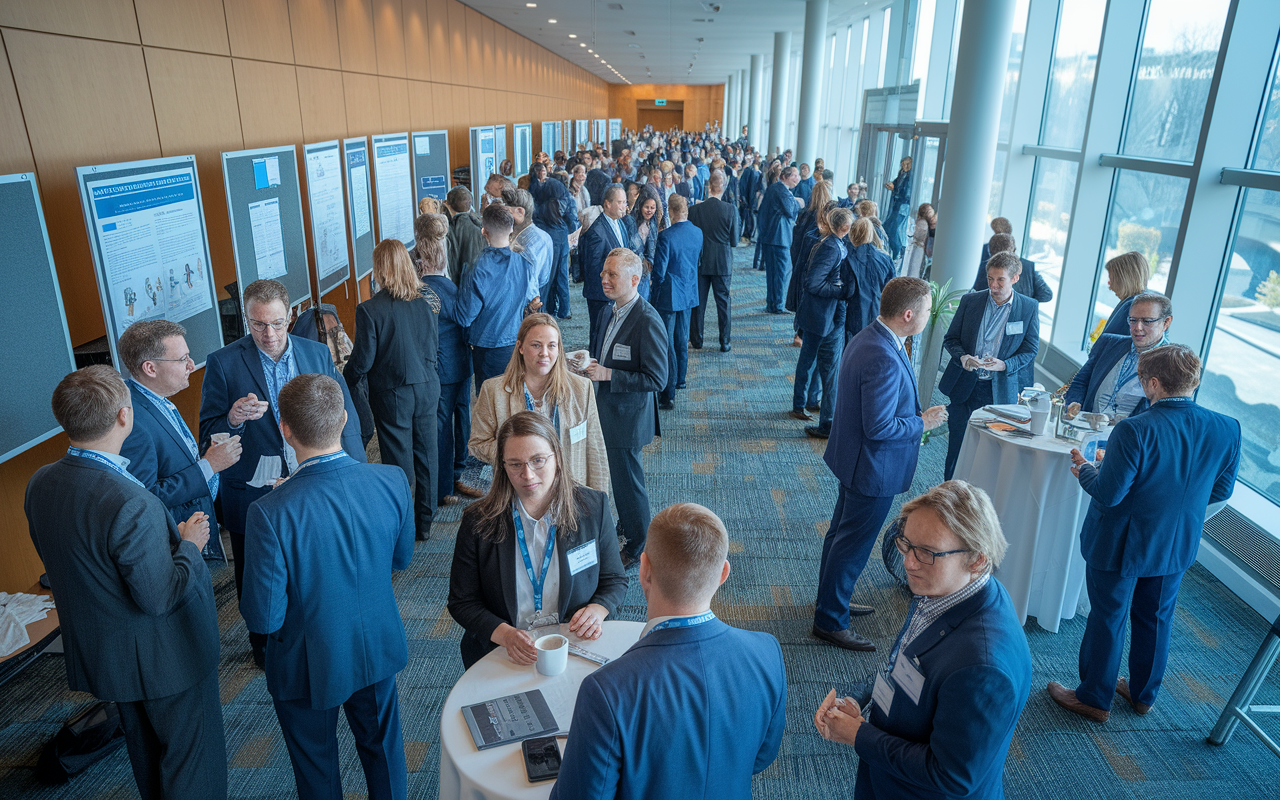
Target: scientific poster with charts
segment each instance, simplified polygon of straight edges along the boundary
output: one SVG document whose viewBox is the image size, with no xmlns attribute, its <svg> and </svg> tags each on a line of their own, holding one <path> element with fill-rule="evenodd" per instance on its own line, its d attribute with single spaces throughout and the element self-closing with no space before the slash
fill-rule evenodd
<svg viewBox="0 0 1280 800">
<path fill-rule="evenodd" d="M 179 323 L 212 307 L 211 277 L 193 167 L 176 167 L 171 170 L 97 180 L 85 178 L 86 208 L 102 262 L 103 290 L 109 302 L 113 322 L 112 339 L 117 339 L 134 322 L 146 319 L 167 319 Z"/>
<path fill-rule="evenodd" d="M 338 142 L 334 140 L 304 146 L 304 153 L 317 277 L 321 292 L 336 281 L 345 280 L 349 263 L 346 218 L 342 176 L 343 164 Z M 341 278 L 330 277 L 341 273 Z"/>
<path fill-rule="evenodd" d="M 408 136 L 407 132 L 373 137 L 374 160 L 380 239 L 396 239 L 410 246 L 414 242 L 413 225 L 415 206 L 413 194 Z"/>
</svg>

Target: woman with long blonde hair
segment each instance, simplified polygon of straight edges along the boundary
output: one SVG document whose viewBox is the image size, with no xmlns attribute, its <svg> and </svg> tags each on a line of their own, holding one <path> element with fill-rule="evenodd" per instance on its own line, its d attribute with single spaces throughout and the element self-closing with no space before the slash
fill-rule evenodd
<svg viewBox="0 0 1280 800">
<path fill-rule="evenodd" d="M 1108 319 L 1102 333 L 1119 333 L 1126 336 L 1130 333 L 1127 320 L 1133 297 L 1145 291 L 1151 275 L 1151 271 L 1147 260 L 1141 253 L 1132 251 L 1118 255 L 1105 263 L 1108 286 L 1120 301 Z"/>
</svg>

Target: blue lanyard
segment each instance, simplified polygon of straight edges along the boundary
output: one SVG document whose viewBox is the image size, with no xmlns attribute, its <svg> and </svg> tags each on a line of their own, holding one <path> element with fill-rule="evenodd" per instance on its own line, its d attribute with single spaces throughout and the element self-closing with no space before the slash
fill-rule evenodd
<svg viewBox="0 0 1280 800">
<path fill-rule="evenodd" d="M 558 411 L 558 406 L 553 406 L 551 415 L 549 417 L 558 435 L 560 428 L 560 423 Z M 526 403 L 526 410 L 537 413 L 532 397 L 526 386 L 524 392 Z"/>
<path fill-rule="evenodd" d="M 649 634 L 659 630 L 691 627 L 703 624 L 717 618 L 713 611 L 708 611 L 696 616 L 688 617 L 672 618 L 659 623 L 649 630 Z"/>
<path fill-rule="evenodd" d="M 313 464 L 321 464 L 330 462 L 346 456 L 345 450 L 340 450 L 336 452 L 312 457 L 298 465 L 298 469 L 294 472 L 295 476 L 303 467 Z"/>
<path fill-rule="evenodd" d="M 543 605 L 543 587 L 552 561 L 556 530 L 555 524 L 550 526 L 540 575 L 535 575 L 519 511 L 513 508 L 513 515 L 516 531 L 517 542 L 523 559 L 527 575 L 533 588 L 535 613 L 541 613 Z"/>
<path fill-rule="evenodd" d="M 1156 405 L 1168 403 L 1173 404 L 1180 404 L 1193 402 L 1190 397 L 1182 396 L 1174 396 L 1170 397 L 1166 397 L 1156 401 Z"/>
<path fill-rule="evenodd" d="M 131 481 L 135 484 L 145 489 L 145 485 L 137 478 L 116 462 L 106 457 L 95 451 L 74 447 L 69 447 L 67 453 L 69 455 L 91 460 L 103 465 Z"/>
</svg>

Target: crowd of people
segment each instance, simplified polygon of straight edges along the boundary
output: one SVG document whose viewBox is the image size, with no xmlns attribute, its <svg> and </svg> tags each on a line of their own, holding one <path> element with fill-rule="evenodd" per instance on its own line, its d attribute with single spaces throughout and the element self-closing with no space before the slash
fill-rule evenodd
<svg viewBox="0 0 1280 800">
<path fill-rule="evenodd" d="M 228 785 L 218 684 L 219 633 L 207 558 L 220 558 L 219 528 L 229 535 L 238 603 L 304 798 L 342 797 L 336 726 L 341 707 L 354 733 L 371 798 L 405 798 L 407 781 L 396 681 L 409 656 L 391 573 L 406 568 L 442 504 L 465 502 L 450 571 L 447 610 L 463 630 L 459 652 L 466 668 L 500 646 L 515 664 L 533 664 L 536 631 L 561 624 L 583 639 L 598 638 L 635 578 L 649 607 L 641 642 L 582 683 L 555 797 L 750 797 L 751 777 L 776 759 L 785 725 L 787 677 L 778 640 L 716 620 L 711 599 L 730 574 L 728 530 L 711 509 L 680 502 L 652 516 L 642 455 L 689 380 L 688 348 L 703 349 L 709 297 L 716 307 L 720 352 L 731 353 L 733 249 L 752 243 L 767 286 L 764 313 L 793 314 L 797 362 L 790 414 L 821 440 L 839 488 L 818 571 L 812 637 L 838 648 L 874 653 L 878 646 L 851 626 L 878 609 L 849 602 L 897 497 L 912 486 L 923 432 L 949 426 L 943 482 L 904 505 L 886 534 L 901 553 L 913 599 L 902 628 L 864 697 L 826 696 L 812 718 L 818 735 L 856 749 L 859 797 L 1000 797 L 1004 760 L 1032 683 L 1032 657 L 1008 593 L 993 576 L 1007 545 L 990 497 L 952 474 L 971 413 L 991 403 L 1012 403 L 1035 379 L 1040 304 L 1053 293 L 1018 249 L 1007 220 L 996 217 L 974 281 L 945 332 L 944 406 L 923 407 L 910 348 L 931 318 L 930 260 L 938 216 L 927 202 L 911 212 L 911 159 L 891 182 L 888 225 L 860 182 L 837 201 L 825 163 L 792 164 L 791 151 L 767 155 L 712 128 L 699 132 L 647 130 L 576 152 L 537 153 L 529 174 L 513 179 L 508 162 L 474 195 L 465 185 L 421 204 L 412 250 L 390 239 L 374 248 L 374 296 L 357 306 L 351 352 L 344 364 L 305 331 L 290 332 L 291 301 L 282 283 L 259 279 L 242 290 L 247 335 L 207 357 L 196 433 L 168 399 L 186 387 L 194 367 L 180 324 L 138 321 L 118 341 L 123 372 L 97 365 L 66 376 L 51 403 L 72 444 L 65 458 L 38 471 L 27 489 L 26 514 L 61 612 L 69 686 L 117 703 L 142 797 L 225 798 Z M 1093 500 L 1081 537 L 1091 607 L 1077 689 L 1048 684 L 1054 702 L 1094 721 L 1106 721 L 1116 692 L 1143 715 L 1158 699 L 1179 579 L 1193 561 L 1206 506 L 1230 496 L 1240 453 L 1239 423 L 1194 404 L 1201 362 L 1190 348 L 1170 342 L 1171 301 L 1147 288 L 1148 264 L 1134 252 L 1106 264 L 1120 304 L 1065 393 L 1068 414 L 1107 413 L 1114 425 L 1103 460 L 1073 454 L 1073 472 Z M 558 321 L 572 318 L 571 285 L 580 284 L 589 324 L 587 347 L 569 352 Z M 488 486 L 464 481 L 470 458 L 493 469 Z M 1118 677 L 1127 618 L 1133 620 L 1128 679 Z M 367 464 L 366 447 L 375 433 L 382 464 Z"/>
</svg>

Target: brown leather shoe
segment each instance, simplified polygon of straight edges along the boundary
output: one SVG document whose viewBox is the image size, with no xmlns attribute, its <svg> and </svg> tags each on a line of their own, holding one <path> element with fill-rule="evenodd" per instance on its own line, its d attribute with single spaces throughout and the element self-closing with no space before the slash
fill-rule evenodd
<svg viewBox="0 0 1280 800">
<path fill-rule="evenodd" d="M 788 415 L 794 419 L 804 421 L 811 421 L 812 419 L 809 415 L 802 410 L 796 410 L 794 409 L 788 412 Z"/>
<path fill-rule="evenodd" d="M 1078 699 L 1074 690 L 1070 690 L 1055 682 L 1049 682 L 1047 690 L 1054 702 L 1065 709 L 1097 723 L 1105 723 L 1109 718 L 1109 711 L 1091 706 Z"/>
<path fill-rule="evenodd" d="M 477 488 L 469 486 L 458 480 L 455 484 L 455 491 L 460 495 L 472 498 L 480 498 L 485 496 L 485 492 Z"/>
<path fill-rule="evenodd" d="M 1117 680 L 1116 691 L 1122 698 L 1128 702 L 1136 713 L 1141 716 L 1148 714 L 1151 710 L 1152 706 L 1148 704 L 1134 702 L 1131 695 L 1127 679 L 1122 677 Z"/>
</svg>

